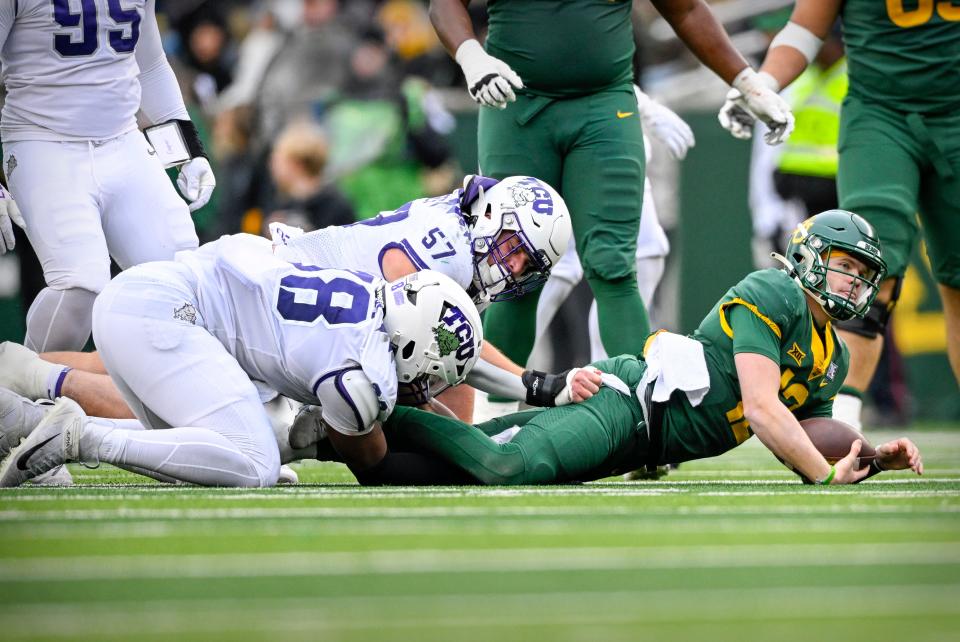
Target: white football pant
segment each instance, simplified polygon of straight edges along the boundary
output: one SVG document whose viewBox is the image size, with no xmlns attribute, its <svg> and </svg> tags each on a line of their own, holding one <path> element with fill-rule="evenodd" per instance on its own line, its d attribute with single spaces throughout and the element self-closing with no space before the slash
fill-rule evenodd
<svg viewBox="0 0 960 642">
<path fill-rule="evenodd" d="M 65 142 L 33 141 L 10 142 L 4 145 L 4 164 L 11 193 L 18 203 L 26 223 L 26 233 L 39 258 L 48 287 L 28 312 L 27 346 L 38 351 L 81 350 L 89 335 L 91 294 L 99 293 L 110 279 L 110 256 L 123 268 L 149 261 L 173 259 L 174 252 L 199 246 L 188 207 L 176 191 L 142 134 L 136 130 L 107 141 Z M 73 297 L 55 293 L 82 290 Z"/>
<path fill-rule="evenodd" d="M 214 336 L 204 328 L 198 314 L 195 324 L 174 317 L 174 311 L 187 304 L 198 307 L 189 269 L 179 263 L 165 262 L 136 267 L 118 276 L 102 291 L 93 308 L 93 334 L 105 366 L 134 413 L 147 430 L 126 430 L 94 419 L 86 427 L 80 444 L 84 462 L 102 461 L 145 474 L 155 473 L 167 478 L 205 485 L 245 487 L 274 486 L 279 475 L 280 457 L 274 431 L 257 389 L 236 360 Z M 84 445 L 93 443 L 94 452 Z"/>
</svg>

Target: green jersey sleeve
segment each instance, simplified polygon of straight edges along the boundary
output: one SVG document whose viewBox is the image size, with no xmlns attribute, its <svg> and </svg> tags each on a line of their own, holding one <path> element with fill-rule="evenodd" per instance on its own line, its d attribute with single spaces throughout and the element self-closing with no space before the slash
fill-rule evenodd
<svg viewBox="0 0 960 642">
<path fill-rule="evenodd" d="M 768 323 L 762 319 L 753 311 L 741 305 L 736 305 L 727 311 L 727 318 L 729 326 L 732 330 L 733 354 L 748 353 L 760 354 L 766 357 L 779 364 L 781 348 L 778 337 Z"/>
<path fill-rule="evenodd" d="M 729 337 L 733 338 L 733 330 L 730 326 L 729 314 L 735 309 L 742 308 L 750 312 L 769 329 L 777 339 L 779 344 L 806 313 L 806 305 L 802 291 L 782 270 L 762 270 L 750 274 L 728 292 L 718 305 L 717 310 L 721 329 Z"/>
</svg>

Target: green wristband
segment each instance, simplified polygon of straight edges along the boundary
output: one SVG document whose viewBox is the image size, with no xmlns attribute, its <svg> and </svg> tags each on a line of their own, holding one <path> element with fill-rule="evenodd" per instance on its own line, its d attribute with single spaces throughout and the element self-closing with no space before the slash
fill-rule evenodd
<svg viewBox="0 0 960 642">
<path fill-rule="evenodd" d="M 824 479 L 814 482 L 818 485 L 830 485 L 836 473 L 835 466 L 831 465 L 830 471 Z"/>
</svg>

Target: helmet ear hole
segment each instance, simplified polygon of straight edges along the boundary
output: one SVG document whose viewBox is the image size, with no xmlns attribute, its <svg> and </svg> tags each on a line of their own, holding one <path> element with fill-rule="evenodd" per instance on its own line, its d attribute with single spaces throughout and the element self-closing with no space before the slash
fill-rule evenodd
<svg viewBox="0 0 960 642">
<path fill-rule="evenodd" d="M 412 356 L 416 346 L 416 341 L 408 341 L 403 347 L 401 351 L 401 355 L 403 359 L 408 359 Z"/>
</svg>

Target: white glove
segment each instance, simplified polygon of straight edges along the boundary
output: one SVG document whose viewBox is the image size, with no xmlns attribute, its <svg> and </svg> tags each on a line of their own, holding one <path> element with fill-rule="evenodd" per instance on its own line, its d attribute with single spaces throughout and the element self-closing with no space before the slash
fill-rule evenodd
<svg viewBox="0 0 960 642">
<path fill-rule="evenodd" d="M 470 39 L 463 42 L 456 51 L 455 59 L 462 69 L 465 77 L 469 94 L 478 104 L 505 109 L 507 103 L 517 100 L 513 88 L 520 89 L 524 86 L 519 76 L 504 62 L 488 54 L 476 39 Z"/>
<path fill-rule="evenodd" d="M 304 234 L 304 230 L 300 227 L 287 225 L 288 224 L 277 222 L 270 222 L 268 227 L 271 237 L 274 252 L 278 246 L 286 246 L 289 241 Z"/>
<path fill-rule="evenodd" d="M 0 255 L 5 254 L 8 250 L 12 251 L 15 246 L 15 240 L 13 227 L 13 223 L 24 229 L 25 222 L 16 203 L 10 194 L 0 184 Z"/>
<path fill-rule="evenodd" d="M 726 96 L 726 99 L 718 115 L 721 126 L 726 129 L 737 139 L 748 140 L 752 138 L 753 131 L 756 120 L 737 100 L 743 95 L 736 89 L 730 89 Z"/>
<path fill-rule="evenodd" d="M 794 127 L 794 119 L 790 105 L 776 93 L 779 89 L 779 84 L 774 77 L 765 72 L 758 73 L 747 67 L 734 79 L 733 86 L 740 96 L 734 95 L 732 91 L 728 94 L 727 101 L 718 116 L 722 125 L 738 138 L 750 138 L 744 131 L 747 120 L 742 113 L 732 107 L 728 108 L 728 103 L 732 103 L 753 117 L 762 120 L 770 130 L 763 136 L 768 145 L 778 145 L 788 138 Z"/>
<path fill-rule="evenodd" d="M 203 157 L 196 157 L 184 164 L 181 168 L 176 182 L 179 190 L 189 203 L 189 211 L 193 212 L 202 207 L 209 201 L 216 184 L 216 180 L 208 160 Z"/>
<path fill-rule="evenodd" d="M 686 155 L 689 149 L 695 145 L 695 139 L 692 131 L 685 121 L 670 109 L 652 99 L 634 84 L 634 90 L 636 97 L 644 131 L 667 147 L 672 158 L 676 160 L 682 160 Z"/>
</svg>

